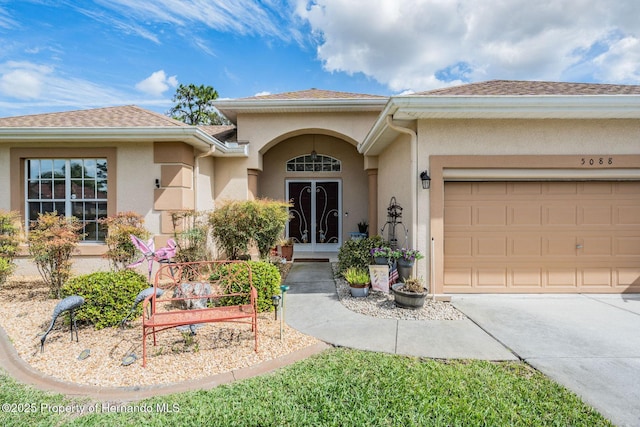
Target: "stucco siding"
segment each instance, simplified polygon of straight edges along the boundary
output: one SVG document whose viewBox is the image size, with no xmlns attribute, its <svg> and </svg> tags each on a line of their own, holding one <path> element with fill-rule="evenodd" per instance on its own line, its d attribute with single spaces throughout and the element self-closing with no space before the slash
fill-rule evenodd
<svg viewBox="0 0 640 427">
<path fill-rule="evenodd" d="M 407 231 L 409 237 L 405 239 L 405 229 L 401 226 L 396 229 L 396 237 L 401 248 L 413 245 L 410 241 L 412 218 L 412 208 L 411 179 L 416 179 L 415 172 L 411 170 L 411 144 L 408 136 L 401 136 L 392 143 L 379 155 L 378 162 L 378 234 L 387 220 L 387 208 L 393 196 L 402 207 L 402 222 Z M 384 231 L 383 238 L 388 239 L 388 225 Z"/>
<path fill-rule="evenodd" d="M 418 125 L 418 138 L 421 154 L 419 167 L 426 168 L 426 155 L 468 155 L 472 154 L 485 155 L 506 155 L 511 154 L 526 155 L 573 154 L 637 154 L 640 150 L 640 120 L 473 120 L 421 120 Z"/>
<path fill-rule="evenodd" d="M 11 199 L 10 195 L 11 191 L 10 182 L 10 159 L 9 150 L 8 146 L 1 145 L 0 148 L 0 183 L 3 183 L 0 186 L 0 209 L 7 210 L 11 210 Z"/>
<path fill-rule="evenodd" d="M 160 234 L 160 214 L 153 209 L 154 203 L 154 193 L 155 179 L 161 179 L 161 166 L 154 163 L 153 143 L 129 143 L 117 145 L 117 187 L 118 196 L 116 208 L 118 212 L 133 211 L 143 215 L 145 228 L 154 234 Z"/>
<path fill-rule="evenodd" d="M 278 114 L 246 114 L 238 116 L 238 141 L 250 141 L 249 150 L 249 157 L 247 168 L 263 170 L 263 161 L 261 153 L 267 152 L 271 147 L 288 138 L 308 133 L 324 134 L 342 139 L 354 145 L 363 140 L 377 117 L 377 113 L 312 113 L 306 114 L 300 113 L 286 115 Z"/>
<path fill-rule="evenodd" d="M 248 200 L 247 159 L 239 158 L 227 158 L 225 159 L 216 159 L 214 171 L 214 183 L 215 203 L 217 204 L 222 201 L 231 200 Z"/>
</svg>

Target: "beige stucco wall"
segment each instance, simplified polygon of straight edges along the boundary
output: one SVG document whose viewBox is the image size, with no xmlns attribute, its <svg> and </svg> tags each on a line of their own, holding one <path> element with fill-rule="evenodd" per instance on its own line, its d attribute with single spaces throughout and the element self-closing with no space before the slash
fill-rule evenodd
<svg viewBox="0 0 640 427">
<path fill-rule="evenodd" d="M 342 139 L 355 145 L 364 139 L 377 117 L 378 113 L 304 113 L 280 114 L 244 114 L 238 116 L 238 141 L 250 141 L 249 150 L 249 157 L 246 168 L 263 170 L 262 154 L 285 139 L 304 134 L 324 134 Z"/>
<path fill-rule="evenodd" d="M 284 140 L 271 148 L 264 155 L 264 169 L 258 177 L 259 187 L 259 194 L 263 197 L 284 200 L 286 196 L 286 179 L 329 179 L 334 178 L 342 182 L 342 233 L 343 240 L 349 238 L 349 232 L 358 232 L 357 223 L 363 220 L 368 221 L 368 181 L 367 174 L 363 167 L 363 156 L 358 153 L 355 146 L 341 139 L 326 135 L 302 135 Z M 339 159 L 342 163 L 342 172 L 286 172 L 286 161 L 299 156 L 309 154 L 314 148 L 319 155 L 326 155 Z"/>
<path fill-rule="evenodd" d="M 0 209 L 6 210 L 10 210 L 11 206 L 10 201 L 10 164 L 9 147 L 6 145 L 0 144 Z"/>
<path fill-rule="evenodd" d="M 640 120 L 609 120 L 423 120 L 418 122 L 418 171 L 429 169 L 433 179 L 432 186 L 440 186 L 438 190 L 418 191 L 417 220 L 419 233 L 417 247 L 426 254 L 430 253 L 431 235 L 436 237 L 435 252 L 436 274 L 443 262 L 442 222 L 440 216 L 431 218 L 432 209 L 439 209 L 443 202 L 442 181 L 441 174 L 443 161 L 445 169 L 447 160 L 437 161 L 439 171 L 434 171 L 431 156 L 479 156 L 472 159 L 471 163 L 482 168 L 553 168 L 559 170 L 582 169 L 589 167 L 581 165 L 582 157 L 611 157 L 622 160 L 619 156 L 640 154 Z M 417 273 L 430 278 L 429 256 L 417 263 Z M 631 166 L 640 169 L 640 164 L 629 163 L 629 158 L 624 158 L 624 167 Z M 609 167 L 605 165 L 592 168 L 594 178 L 598 169 Z M 497 156 L 523 156 L 523 157 L 504 159 Z M 611 168 L 622 166 L 614 163 Z"/>
<path fill-rule="evenodd" d="M 410 179 L 415 179 L 415 173 L 411 171 L 411 144 L 409 135 L 401 135 L 378 156 L 378 224 L 377 231 L 379 235 L 384 226 L 383 238 L 388 239 L 389 226 L 384 227 L 387 220 L 387 208 L 393 196 L 403 209 L 401 221 L 408 232 L 408 239 L 405 235 L 405 230 L 402 226 L 396 227 L 396 236 L 399 247 L 412 247 L 411 236 L 411 227 L 413 215 L 411 211 L 412 192 Z"/>
<path fill-rule="evenodd" d="M 246 158 L 216 158 L 214 164 L 214 191 L 216 204 L 228 200 L 248 200 L 248 181 L 247 177 L 248 161 Z"/>
<path fill-rule="evenodd" d="M 143 215 L 145 222 L 143 226 L 153 234 L 160 234 L 160 213 L 153 210 L 154 200 L 155 179 L 161 179 L 161 166 L 154 163 L 153 152 L 153 143 L 147 143 L 136 143 L 116 144 L 117 150 L 117 204 L 116 208 L 118 212 L 133 211 Z"/>
</svg>

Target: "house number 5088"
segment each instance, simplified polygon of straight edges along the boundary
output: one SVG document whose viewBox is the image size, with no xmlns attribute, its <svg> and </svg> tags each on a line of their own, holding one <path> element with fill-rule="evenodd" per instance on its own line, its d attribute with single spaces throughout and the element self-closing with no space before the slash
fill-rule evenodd
<svg viewBox="0 0 640 427">
<path fill-rule="evenodd" d="M 611 157 L 601 157 L 597 158 L 581 158 L 581 165 L 595 166 L 604 165 L 613 165 L 613 158 Z"/>
</svg>

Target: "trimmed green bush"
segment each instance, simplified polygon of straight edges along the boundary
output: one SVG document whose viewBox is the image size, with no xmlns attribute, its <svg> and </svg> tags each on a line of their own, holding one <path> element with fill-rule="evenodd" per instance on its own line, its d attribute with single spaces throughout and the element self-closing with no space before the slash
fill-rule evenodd
<svg viewBox="0 0 640 427">
<path fill-rule="evenodd" d="M 75 277 L 67 282 L 61 289 L 62 297 L 73 295 L 81 295 L 85 300 L 85 304 L 77 311 L 76 319 L 80 322 L 94 325 L 96 329 L 100 329 L 119 325 L 121 321 L 129 312 L 138 293 L 149 286 L 146 277 L 132 270 L 123 270 L 116 272 L 98 272 Z M 142 303 L 136 309 L 136 317 L 142 313 Z"/>
<path fill-rule="evenodd" d="M 267 259 L 270 248 L 274 247 L 278 238 L 282 235 L 289 217 L 288 209 L 290 203 L 267 199 L 258 199 L 245 201 L 231 201 L 217 208 L 210 214 L 209 219 L 212 235 L 217 244 L 226 252 L 227 258 L 234 260 L 248 253 L 250 243 L 254 243 L 259 250 L 261 259 Z"/>
<path fill-rule="evenodd" d="M 367 270 L 368 266 L 371 262 L 371 249 L 382 246 L 384 244 L 384 240 L 381 235 L 357 240 L 348 240 L 343 243 L 339 250 L 338 257 L 338 273 L 341 274 L 345 272 L 348 268 L 354 267 Z"/>
<path fill-rule="evenodd" d="M 281 276 L 277 267 L 271 263 L 260 261 L 248 261 L 252 274 L 252 282 L 258 293 L 257 307 L 259 312 L 273 311 L 272 296 L 280 293 Z M 217 270 L 218 276 L 211 279 L 216 279 L 230 273 L 235 274 L 239 283 L 232 283 L 231 292 L 248 292 L 248 270 L 244 263 L 231 263 L 229 264 L 222 264 Z M 238 299 L 229 298 L 221 302 L 221 305 L 229 305 L 247 303 Z"/>
</svg>

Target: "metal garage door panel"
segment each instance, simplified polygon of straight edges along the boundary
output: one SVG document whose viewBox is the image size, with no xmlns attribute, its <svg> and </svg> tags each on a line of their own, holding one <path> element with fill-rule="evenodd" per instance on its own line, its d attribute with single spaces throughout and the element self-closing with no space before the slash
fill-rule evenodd
<svg viewBox="0 0 640 427">
<path fill-rule="evenodd" d="M 445 257 L 444 290 L 449 293 L 486 292 L 640 292 L 640 182 L 447 182 L 445 186 Z"/>
</svg>

